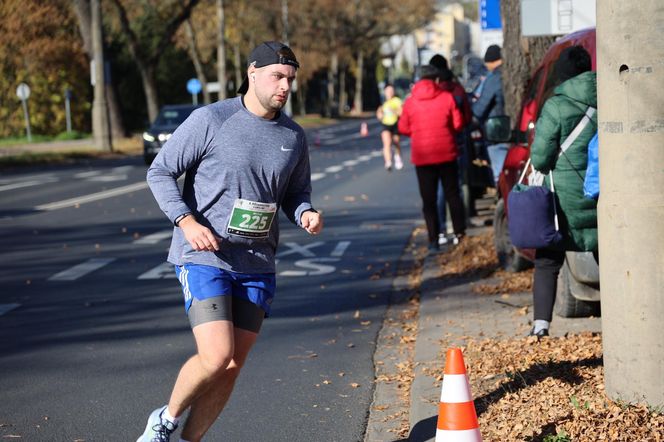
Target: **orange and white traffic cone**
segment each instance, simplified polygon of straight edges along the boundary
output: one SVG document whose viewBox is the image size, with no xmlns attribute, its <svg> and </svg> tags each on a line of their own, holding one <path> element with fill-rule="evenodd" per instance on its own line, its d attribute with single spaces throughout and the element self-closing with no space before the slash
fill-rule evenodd
<svg viewBox="0 0 664 442">
<path fill-rule="evenodd" d="M 364 137 L 368 136 L 369 132 L 368 130 L 368 126 L 366 122 L 363 122 L 361 123 L 360 134 L 363 138 Z"/>
<path fill-rule="evenodd" d="M 468 380 L 462 353 L 459 348 L 450 348 L 447 352 L 441 396 L 435 442 L 482 442 L 478 421 Z"/>
</svg>

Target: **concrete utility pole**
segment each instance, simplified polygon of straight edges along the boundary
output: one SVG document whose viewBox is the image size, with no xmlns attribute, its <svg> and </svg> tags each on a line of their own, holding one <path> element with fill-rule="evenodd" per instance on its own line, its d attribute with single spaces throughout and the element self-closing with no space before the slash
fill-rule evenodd
<svg viewBox="0 0 664 442">
<path fill-rule="evenodd" d="M 112 147 L 110 134 L 108 112 L 105 89 L 103 45 L 102 37 L 103 39 L 100 0 L 91 0 L 92 39 L 94 59 L 94 81 L 93 122 L 93 135 L 96 146 L 102 150 L 112 151 Z"/>
<path fill-rule="evenodd" d="M 640 0 L 638 7 L 623 0 L 603 0 L 597 2 L 597 50 L 600 165 L 600 195 L 598 213 L 605 381 L 607 394 L 612 398 L 632 402 L 644 402 L 654 407 L 664 407 L 664 343 L 662 337 L 662 323 L 664 316 L 664 160 L 664 56 L 664 41 L 661 37 L 661 25 L 664 21 L 664 10 L 660 0 Z"/>
</svg>

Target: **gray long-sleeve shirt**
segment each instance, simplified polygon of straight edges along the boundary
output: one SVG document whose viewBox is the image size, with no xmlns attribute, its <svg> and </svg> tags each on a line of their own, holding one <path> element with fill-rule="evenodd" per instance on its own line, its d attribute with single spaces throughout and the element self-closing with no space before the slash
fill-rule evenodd
<svg viewBox="0 0 664 442">
<path fill-rule="evenodd" d="M 310 200 L 311 188 L 308 146 L 303 129 L 283 113 L 273 120 L 267 120 L 247 111 L 239 97 L 208 105 L 194 111 L 165 144 L 147 172 L 147 181 L 160 207 L 172 222 L 180 215 L 191 211 L 198 222 L 211 229 L 214 234 L 222 239 L 219 252 L 194 251 L 179 228 L 175 226 L 168 261 L 177 265 L 188 263 L 202 264 L 242 273 L 271 273 L 275 271 L 274 259 L 279 233 L 277 213 L 280 207 L 290 220 L 299 225 L 302 213 L 312 208 Z M 177 179 L 186 172 L 183 191 L 178 188 Z"/>
</svg>

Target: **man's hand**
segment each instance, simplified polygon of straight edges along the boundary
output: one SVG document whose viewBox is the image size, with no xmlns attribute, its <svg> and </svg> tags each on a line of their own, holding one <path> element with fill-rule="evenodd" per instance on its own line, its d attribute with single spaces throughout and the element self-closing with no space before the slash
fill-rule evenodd
<svg viewBox="0 0 664 442">
<path fill-rule="evenodd" d="M 187 240 L 195 251 L 218 251 L 220 239 L 215 236 L 210 229 L 198 223 L 193 215 L 189 215 L 178 222 L 179 226 L 182 230 Z"/>
<path fill-rule="evenodd" d="M 301 224 L 304 229 L 310 234 L 315 235 L 321 232 L 323 227 L 323 221 L 322 217 L 319 213 L 311 211 L 304 211 L 301 216 Z"/>
</svg>

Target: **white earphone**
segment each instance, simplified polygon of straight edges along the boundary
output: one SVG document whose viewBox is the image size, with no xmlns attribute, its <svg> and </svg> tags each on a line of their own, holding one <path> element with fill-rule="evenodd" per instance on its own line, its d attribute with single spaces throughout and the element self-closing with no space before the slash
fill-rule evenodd
<svg viewBox="0 0 664 442">
<path fill-rule="evenodd" d="M 252 79 L 255 83 L 255 74 L 251 74 Z"/>
</svg>

